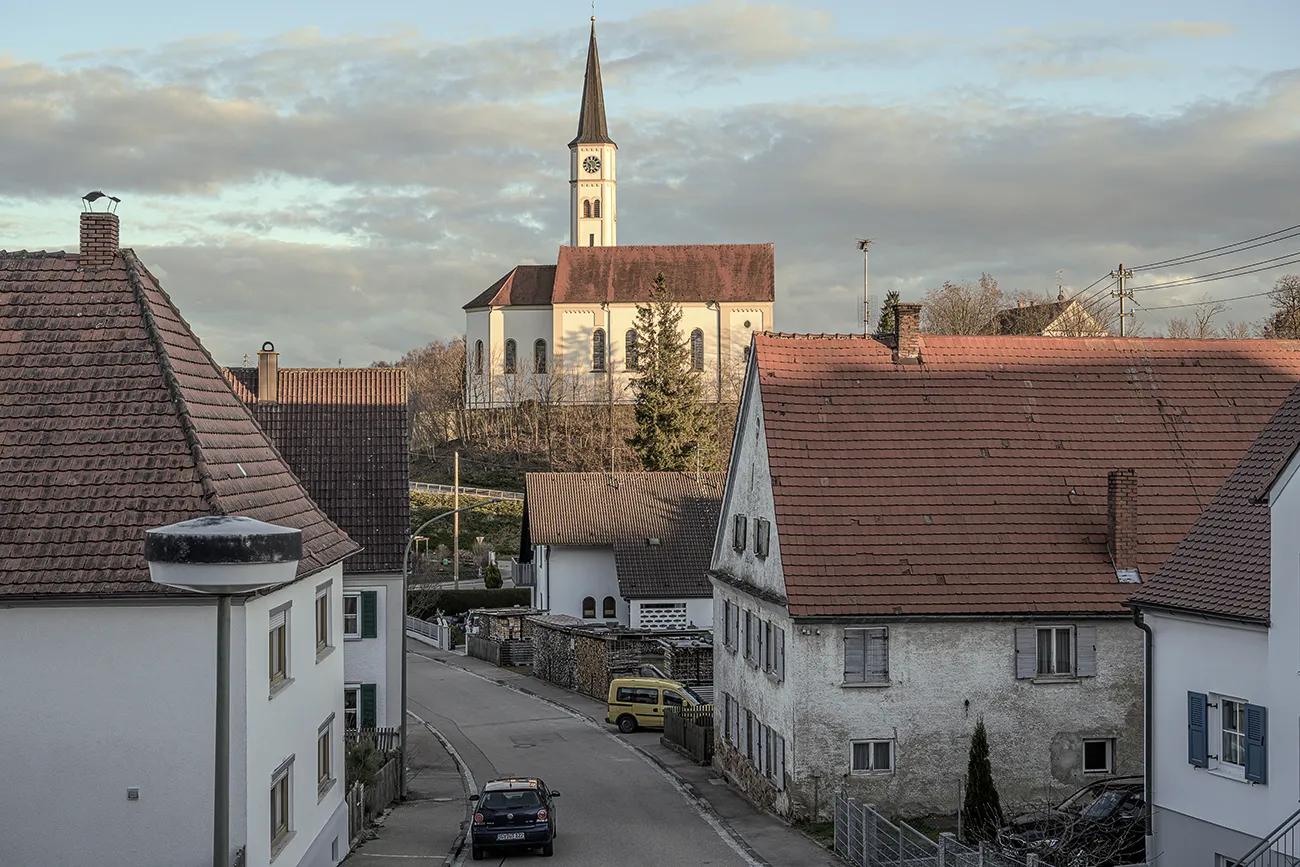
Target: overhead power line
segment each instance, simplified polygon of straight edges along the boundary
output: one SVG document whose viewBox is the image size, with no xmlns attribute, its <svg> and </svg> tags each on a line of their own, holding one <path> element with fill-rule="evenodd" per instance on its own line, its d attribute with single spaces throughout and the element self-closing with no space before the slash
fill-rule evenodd
<svg viewBox="0 0 1300 867">
<path fill-rule="evenodd" d="M 1179 309 L 1199 306 L 1206 303 L 1224 303 L 1235 301 L 1270 296 L 1271 292 L 1268 291 L 1243 295 L 1226 298 L 1214 298 L 1206 300 L 1169 305 L 1150 306 L 1144 305 L 1140 305 L 1143 310 L 1150 311 Z"/>
<path fill-rule="evenodd" d="M 1267 234 L 1194 253 L 1133 267 L 1133 271 L 1141 271 L 1190 263 L 1233 253 L 1240 252 L 1295 237 L 1300 236 L 1300 232 L 1282 237 L 1276 237 L 1300 229 L 1300 223 Z"/>
<path fill-rule="evenodd" d="M 1280 256 L 1193 277 L 1177 279 L 1135 288 L 1131 291 L 1145 291 L 1194 285 L 1261 272 L 1300 263 L 1300 252 L 1293 252 Z"/>
</svg>

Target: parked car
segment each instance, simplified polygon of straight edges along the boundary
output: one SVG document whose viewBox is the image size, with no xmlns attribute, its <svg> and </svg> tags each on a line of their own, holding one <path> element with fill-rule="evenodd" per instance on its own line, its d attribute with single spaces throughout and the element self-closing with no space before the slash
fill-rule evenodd
<svg viewBox="0 0 1300 867">
<path fill-rule="evenodd" d="M 503 778 L 485 782 L 480 793 L 469 796 L 476 806 L 471 833 L 471 852 L 473 860 L 481 860 L 487 851 L 508 848 L 540 848 L 543 857 L 553 856 L 553 841 L 556 834 L 556 817 L 554 801 L 561 793 L 548 788 L 542 780 L 535 778 Z"/>
<path fill-rule="evenodd" d="M 633 678 L 616 678 L 610 684 L 607 701 L 607 722 L 618 726 L 622 733 L 631 733 L 641 727 L 652 728 L 663 728 L 664 707 L 690 708 L 708 706 L 697 694 L 683 684 L 665 679 L 637 677 Z"/>
<path fill-rule="evenodd" d="M 1111 867 L 1143 861 L 1145 841 L 1143 781 L 1141 777 L 1120 777 L 1100 780 L 1082 788 L 1055 807 L 1042 812 L 1022 815 L 999 831 L 998 842 L 1004 854 L 1018 857 L 1028 853 L 1037 854 L 1045 863 L 1059 867 Z"/>
</svg>

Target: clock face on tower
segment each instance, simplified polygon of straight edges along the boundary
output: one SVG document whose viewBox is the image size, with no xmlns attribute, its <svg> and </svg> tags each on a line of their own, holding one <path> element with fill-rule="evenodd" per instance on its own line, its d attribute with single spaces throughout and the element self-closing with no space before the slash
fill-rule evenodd
<svg viewBox="0 0 1300 867">
<path fill-rule="evenodd" d="M 599 171 L 601 163 L 600 158 L 596 156 L 587 156 L 583 162 L 583 168 L 588 173 L 595 173 Z"/>
</svg>

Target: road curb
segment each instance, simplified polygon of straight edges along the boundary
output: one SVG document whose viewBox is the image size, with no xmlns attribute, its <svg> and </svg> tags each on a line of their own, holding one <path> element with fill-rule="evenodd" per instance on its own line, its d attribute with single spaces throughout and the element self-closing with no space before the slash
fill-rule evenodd
<svg viewBox="0 0 1300 867">
<path fill-rule="evenodd" d="M 470 769 L 459 753 L 446 737 L 429 723 L 408 709 L 408 715 L 435 736 L 457 767 L 466 796 L 477 791 L 477 787 Z M 446 863 L 455 867 L 464 863 L 464 854 L 466 838 L 471 816 L 469 804 L 467 800 L 465 818 L 461 824 L 460 831 L 447 856 Z"/>
<path fill-rule="evenodd" d="M 671 780 L 686 800 L 701 813 L 708 823 L 714 826 L 720 837 L 747 860 L 752 867 L 774 867 L 755 850 L 697 791 L 695 785 L 652 753 L 615 735 L 587 714 L 569 705 L 521 686 L 493 678 L 448 660 L 434 657 L 424 657 L 438 663 L 538 700 L 563 711 L 603 732 L 628 749 L 638 754 Z M 441 740 L 441 735 L 429 727 Z"/>
</svg>

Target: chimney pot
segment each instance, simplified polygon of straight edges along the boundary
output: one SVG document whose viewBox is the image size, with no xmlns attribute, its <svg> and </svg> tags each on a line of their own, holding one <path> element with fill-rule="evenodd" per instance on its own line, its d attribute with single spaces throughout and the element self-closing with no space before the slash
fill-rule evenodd
<svg viewBox="0 0 1300 867">
<path fill-rule="evenodd" d="M 894 363 L 920 363 L 920 316 L 922 305 L 918 303 L 899 303 L 894 306 L 895 346 L 893 357 Z"/>
<path fill-rule="evenodd" d="M 271 341 L 265 341 L 258 353 L 257 399 L 259 403 L 267 402 L 272 403 L 278 402 L 278 354 Z"/>
<path fill-rule="evenodd" d="M 1138 565 L 1137 510 L 1137 491 L 1135 470 L 1128 468 L 1108 472 L 1108 545 L 1116 570 L 1136 570 Z"/>
<path fill-rule="evenodd" d="M 80 216 L 80 236 L 78 262 L 82 268 L 108 268 L 113 266 L 119 247 L 119 222 L 116 214 L 105 212 L 83 212 Z"/>
</svg>

